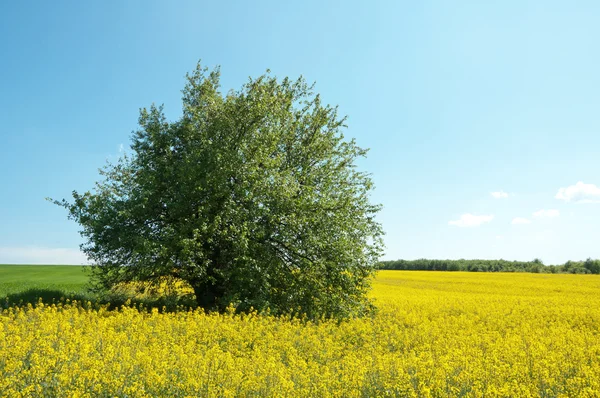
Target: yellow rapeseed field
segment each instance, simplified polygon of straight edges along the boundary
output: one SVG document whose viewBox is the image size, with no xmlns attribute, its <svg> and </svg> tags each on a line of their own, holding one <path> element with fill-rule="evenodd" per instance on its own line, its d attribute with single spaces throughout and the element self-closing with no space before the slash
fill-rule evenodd
<svg viewBox="0 0 600 398">
<path fill-rule="evenodd" d="M 374 285 L 373 295 L 380 310 L 376 316 L 337 324 L 333 322 L 310 323 L 259 315 L 205 314 L 201 311 L 182 311 L 173 313 L 145 312 L 130 308 L 115 311 L 87 309 L 85 305 L 36 306 L 4 310 L 0 316 L 0 395 L 14 397 L 46 396 L 69 397 L 116 396 L 120 397 L 189 396 L 363 397 L 380 396 L 435 397 L 459 396 L 488 397 L 600 397 L 600 277 L 591 275 L 497 274 L 381 271 Z"/>
</svg>

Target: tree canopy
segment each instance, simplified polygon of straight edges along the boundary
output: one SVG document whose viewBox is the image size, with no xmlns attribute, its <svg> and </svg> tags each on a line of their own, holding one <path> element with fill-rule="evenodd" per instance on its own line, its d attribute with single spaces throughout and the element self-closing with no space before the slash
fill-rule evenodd
<svg viewBox="0 0 600 398">
<path fill-rule="evenodd" d="M 81 234 L 87 240 L 81 247 L 92 263 L 94 281 L 108 289 L 121 282 L 137 281 L 156 282 L 165 278 L 177 278 L 188 282 L 194 290 L 198 304 L 208 310 L 222 310 L 233 303 L 240 312 L 251 308 L 283 314 L 344 318 L 362 314 L 371 307 L 366 295 L 382 248 L 382 229 L 375 217 L 381 206 L 371 203 L 372 181 L 369 174 L 357 169 L 356 160 L 368 153 L 352 140 L 344 139 L 345 118 L 338 115 L 337 107 L 325 105 L 305 80 L 278 79 L 269 73 L 248 81 L 238 91 L 220 92 L 220 69 L 208 70 L 198 65 L 182 91 L 183 112 L 179 121 L 167 122 L 162 106 L 140 110 L 139 129 L 132 136 L 131 153 L 100 170 L 103 178 L 91 192 L 73 192 L 73 201 L 58 201 L 82 227 Z"/>
<path fill-rule="evenodd" d="M 482 272 L 518 272 L 549 273 L 600 274 L 600 260 L 596 260 L 589 258 L 584 261 L 568 261 L 562 265 L 545 265 L 541 259 L 536 258 L 532 261 L 509 261 L 502 259 L 495 260 L 477 259 L 472 259 L 468 260 L 464 259 L 455 260 L 443 259 L 427 259 L 405 260 L 383 261 L 379 263 L 379 268 L 389 270 L 416 270 L 439 271 L 459 271 Z"/>
</svg>

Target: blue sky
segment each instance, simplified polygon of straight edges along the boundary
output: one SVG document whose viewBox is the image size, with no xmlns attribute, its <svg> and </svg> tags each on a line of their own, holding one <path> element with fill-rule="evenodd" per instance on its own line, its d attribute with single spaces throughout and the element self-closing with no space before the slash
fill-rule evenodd
<svg viewBox="0 0 600 398">
<path fill-rule="evenodd" d="M 127 148 L 131 131 L 135 130 L 139 108 L 162 102 L 170 120 L 180 116 L 180 94 L 185 76 L 200 58 L 207 67 L 221 65 L 223 88 L 238 88 L 251 76 L 261 75 L 268 68 L 278 77 L 304 75 L 328 101 L 349 116 L 347 134 L 372 151 L 359 165 L 372 173 L 377 187 L 372 199 L 384 205 L 380 218 L 386 232 L 386 258 L 498 258 L 528 260 L 538 257 L 549 263 L 600 256 L 597 228 L 600 219 L 600 105 L 600 53 L 598 49 L 600 2 L 507 1 L 497 2 L 302 1 L 212 2 L 94 1 L 25 1 L 0 3 L 0 263 L 83 263 L 77 224 L 67 219 L 65 210 L 44 201 L 44 197 L 69 198 L 71 190 L 91 190 L 105 161 L 118 158 L 121 145 Z"/>
</svg>

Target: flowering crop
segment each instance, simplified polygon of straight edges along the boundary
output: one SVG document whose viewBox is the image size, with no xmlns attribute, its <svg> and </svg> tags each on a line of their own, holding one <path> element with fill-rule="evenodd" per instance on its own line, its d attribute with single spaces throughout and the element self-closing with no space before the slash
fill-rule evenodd
<svg viewBox="0 0 600 398">
<path fill-rule="evenodd" d="M 336 397 L 381 396 L 438 397 L 456 396 L 549 397 L 600 397 L 600 278 L 592 275 L 494 274 L 400 271 L 381 271 L 374 284 L 373 296 L 380 311 L 375 316 L 339 323 L 327 321 L 315 323 L 264 315 L 206 314 L 199 310 L 164 313 L 154 310 L 149 312 L 127 307 L 114 311 L 74 303 L 13 307 L 0 312 L 0 396 L 28 397 L 33 396 L 96 397 L 195 396 L 327 396 Z"/>
</svg>

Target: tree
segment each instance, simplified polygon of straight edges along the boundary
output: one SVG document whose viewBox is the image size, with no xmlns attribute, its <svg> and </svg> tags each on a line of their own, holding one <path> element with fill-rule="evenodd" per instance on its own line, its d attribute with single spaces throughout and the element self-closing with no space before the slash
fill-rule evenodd
<svg viewBox="0 0 600 398">
<path fill-rule="evenodd" d="M 370 203 L 369 196 L 373 187 L 369 174 L 358 170 L 354 161 L 368 153 L 352 140 L 344 140 L 345 117 L 338 117 L 337 107 L 323 105 L 320 98 L 304 80 L 277 79 L 269 73 L 247 82 L 240 90 L 221 94 L 219 68 L 209 71 L 198 64 L 182 92 L 183 113 L 179 121 L 167 122 L 161 106 L 140 110 L 139 129 L 132 136 L 132 152 L 101 170 L 103 178 L 92 192 L 73 192 L 73 202 L 57 201 L 82 228 L 81 234 L 87 241 L 80 247 L 93 263 L 93 278 L 100 287 L 109 288 L 120 282 L 141 281 L 152 283 L 168 277 L 187 281 L 194 290 L 198 305 L 208 310 L 223 310 L 232 302 L 240 311 L 269 309 L 271 313 L 341 318 L 359 315 L 371 308 L 366 295 L 382 246 L 382 229 L 375 217 L 381 206 Z"/>
<path fill-rule="evenodd" d="M 592 258 L 588 258 L 584 261 L 583 265 L 589 272 L 593 274 L 597 274 L 600 273 L 600 261 L 598 260 L 593 260 Z"/>
</svg>

